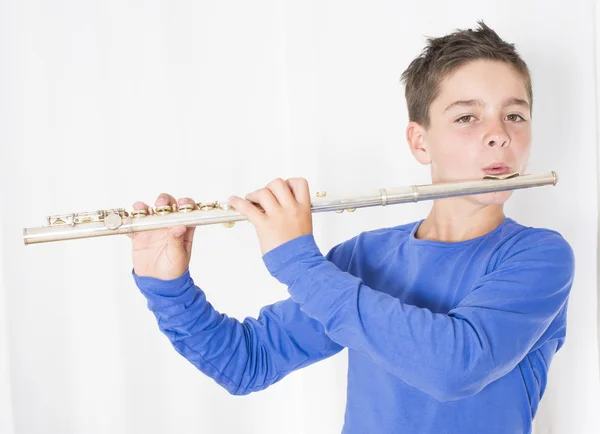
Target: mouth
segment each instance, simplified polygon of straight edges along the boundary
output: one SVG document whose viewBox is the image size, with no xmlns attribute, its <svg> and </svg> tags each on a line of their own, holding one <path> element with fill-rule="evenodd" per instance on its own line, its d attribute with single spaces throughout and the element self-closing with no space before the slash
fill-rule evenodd
<svg viewBox="0 0 600 434">
<path fill-rule="evenodd" d="M 504 163 L 500 162 L 496 162 L 492 164 L 483 168 L 482 171 L 487 175 L 503 175 L 509 173 L 510 169 L 508 165 Z"/>
</svg>

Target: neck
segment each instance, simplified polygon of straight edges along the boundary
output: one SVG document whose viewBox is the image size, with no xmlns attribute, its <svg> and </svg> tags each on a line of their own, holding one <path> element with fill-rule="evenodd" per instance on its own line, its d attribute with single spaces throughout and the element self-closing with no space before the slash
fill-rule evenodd
<svg viewBox="0 0 600 434">
<path fill-rule="evenodd" d="M 463 197 L 457 198 L 436 199 L 429 214 L 419 227 L 415 234 L 416 238 L 421 239 L 448 242 L 455 242 L 464 241 L 482 236 L 497 228 L 506 217 L 503 210 L 503 205 L 477 205 Z"/>
</svg>

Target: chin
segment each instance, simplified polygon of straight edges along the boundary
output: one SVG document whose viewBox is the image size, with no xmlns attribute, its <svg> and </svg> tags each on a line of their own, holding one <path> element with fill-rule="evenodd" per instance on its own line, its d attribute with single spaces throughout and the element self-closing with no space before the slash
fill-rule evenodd
<svg viewBox="0 0 600 434">
<path fill-rule="evenodd" d="M 513 191 L 500 191 L 498 192 L 484 193 L 470 196 L 470 200 L 480 205 L 503 205 L 512 195 Z"/>
</svg>

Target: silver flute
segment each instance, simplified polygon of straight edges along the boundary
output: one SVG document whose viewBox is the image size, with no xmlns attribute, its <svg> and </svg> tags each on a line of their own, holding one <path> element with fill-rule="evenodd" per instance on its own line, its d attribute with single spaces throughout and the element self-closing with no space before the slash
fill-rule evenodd
<svg viewBox="0 0 600 434">
<path fill-rule="evenodd" d="M 48 216 L 46 226 L 23 229 L 24 245 L 75 239 L 134 233 L 182 225 L 187 227 L 214 224 L 223 224 L 227 227 L 231 227 L 237 222 L 247 219 L 225 202 L 215 202 L 153 207 L 146 210 L 134 210 L 130 213 L 122 208 Z M 439 183 L 389 188 L 352 196 L 331 196 L 324 192 L 318 192 L 315 199 L 311 201 L 311 213 L 330 211 L 340 213 L 344 211 L 352 212 L 359 208 L 388 205 L 476 194 L 519 189 L 557 184 L 559 176 L 553 171 L 547 173 L 522 175 L 518 172 L 503 176 L 488 175 L 478 180 Z"/>
</svg>

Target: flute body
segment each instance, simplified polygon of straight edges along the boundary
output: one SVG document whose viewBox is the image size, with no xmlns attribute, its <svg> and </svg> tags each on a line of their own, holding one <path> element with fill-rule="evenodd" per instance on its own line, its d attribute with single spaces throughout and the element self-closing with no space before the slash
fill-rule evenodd
<svg viewBox="0 0 600 434">
<path fill-rule="evenodd" d="M 246 218 L 225 203 L 216 202 L 211 203 L 197 203 L 198 210 L 191 206 L 158 207 L 149 216 L 140 211 L 128 212 L 122 208 L 48 216 L 46 226 L 27 228 L 23 229 L 24 245 L 66 240 L 115 235 L 172 227 L 177 225 L 194 226 L 220 224 L 230 227 Z M 549 185 L 556 185 L 559 180 L 555 171 L 545 173 L 521 175 L 517 172 L 503 177 L 487 176 L 479 180 L 451 182 L 381 189 L 352 196 L 335 197 L 320 191 L 311 202 L 311 213 L 331 211 L 342 212 L 346 210 L 351 212 L 358 208 L 381 206 L 500 191 L 512 190 Z"/>
</svg>

